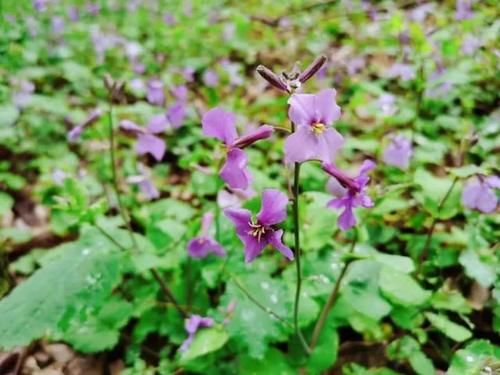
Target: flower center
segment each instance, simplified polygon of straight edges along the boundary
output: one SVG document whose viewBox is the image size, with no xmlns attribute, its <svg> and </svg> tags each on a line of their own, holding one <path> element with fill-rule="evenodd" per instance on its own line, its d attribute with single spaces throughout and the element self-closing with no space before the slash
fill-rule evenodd
<svg viewBox="0 0 500 375">
<path fill-rule="evenodd" d="M 318 122 L 312 124 L 312 130 L 316 135 L 320 135 L 321 134 L 326 130 L 326 126 L 322 123 Z"/>
<path fill-rule="evenodd" d="M 249 222 L 248 224 L 252 229 L 248 232 L 251 236 L 256 237 L 257 237 L 257 239 L 260 243 L 262 236 L 266 233 L 266 229 L 265 226 L 262 225 L 257 222 Z"/>
</svg>

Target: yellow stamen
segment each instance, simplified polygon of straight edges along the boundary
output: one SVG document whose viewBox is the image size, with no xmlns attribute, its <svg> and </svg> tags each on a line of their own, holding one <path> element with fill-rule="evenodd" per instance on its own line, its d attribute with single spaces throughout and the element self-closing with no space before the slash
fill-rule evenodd
<svg viewBox="0 0 500 375">
<path fill-rule="evenodd" d="M 321 134 L 326 130 L 326 126 L 322 123 L 314 123 L 312 126 L 312 130 L 316 135 L 320 135 Z"/>
<path fill-rule="evenodd" d="M 252 230 L 247 233 L 251 235 L 251 236 L 256 237 L 259 242 L 266 231 L 265 227 L 257 223 L 250 222 L 248 223 L 251 228 L 253 228 Z"/>
</svg>

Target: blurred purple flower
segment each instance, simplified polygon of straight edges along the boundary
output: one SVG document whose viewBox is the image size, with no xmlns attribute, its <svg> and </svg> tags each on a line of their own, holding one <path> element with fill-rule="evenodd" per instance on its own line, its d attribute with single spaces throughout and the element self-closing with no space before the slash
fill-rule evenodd
<svg viewBox="0 0 500 375">
<path fill-rule="evenodd" d="M 388 165 L 399 167 L 401 169 L 407 169 L 413 152 L 411 141 L 402 135 L 392 137 L 391 142 L 386 148 L 383 155 L 383 161 Z"/>
<path fill-rule="evenodd" d="M 202 78 L 204 84 L 208 87 L 213 87 L 217 86 L 219 77 L 215 71 L 211 69 L 208 69 L 204 71 Z"/>
<path fill-rule="evenodd" d="M 237 235 L 244 244 L 245 260 L 247 263 L 251 261 L 260 254 L 267 245 L 271 245 L 284 255 L 288 260 L 293 260 L 294 256 L 292 250 L 282 243 L 283 230 L 276 229 L 275 225 L 279 224 L 285 220 L 287 215 L 286 208 L 288 203 L 288 199 L 286 195 L 278 190 L 271 189 L 267 189 L 263 192 L 261 209 L 254 220 L 252 214 L 249 210 L 244 209 L 230 208 L 224 210 L 225 215 L 232 221 L 236 228 Z"/>
<path fill-rule="evenodd" d="M 49 0 L 33 0 L 32 3 L 36 11 L 40 12 L 44 12 L 47 8 L 47 6 L 49 2 Z"/>
<path fill-rule="evenodd" d="M 456 6 L 455 19 L 458 20 L 464 20 L 472 18 L 474 14 L 473 15 L 472 6 L 472 0 L 456 0 Z"/>
<path fill-rule="evenodd" d="M 59 186 L 63 184 L 65 179 L 68 177 L 67 173 L 61 170 L 62 169 L 55 168 L 57 169 L 54 169 L 51 176 L 54 183 Z"/>
<path fill-rule="evenodd" d="M 428 14 L 433 12 L 435 8 L 435 4 L 433 3 L 425 3 L 423 4 L 418 6 L 412 9 L 410 13 L 410 19 L 418 23 L 424 22 Z"/>
<path fill-rule="evenodd" d="M 289 105 L 289 117 L 296 127 L 296 131 L 287 137 L 285 144 L 285 158 L 287 163 L 302 162 L 309 160 L 320 160 L 326 162 L 331 162 L 334 158 L 337 151 L 343 144 L 343 137 L 333 128 L 329 127 L 335 121 L 339 119 L 341 114 L 340 108 L 335 101 L 336 91 L 333 89 L 325 89 L 316 94 L 293 94 L 288 101 Z"/>
<path fill-rule="evenodd" d="M 416 75 L 413 66 L 412 66 L 408 64 L 398 63 L 394 63 L 386 72 L 387 76 L 390 78 L 395 78 L 399 77 L 402 81 L 408 81 L 414 79 Z"/>
<path fill-rule="evenodd" d="M 147 127 L 145 128 L 139 126 L 133 122 L 128 120 L 122 120 L 120 123 L 120 127 L 123 131 L 136 137 L 137 138 L 136 151 L 138 155 L 143 155 L 148 153 L 154 157 L 158 162 L 162 159 L 166 150 L 165 140 L 155 135 L 163 132 L 165 130 L 165 126 L 155 116 L 151 120 Z"/>
<path fill-rule="evenodd" d="M 137 91 L 142 91 L 146 90 L 146 86 L 142 78 L 137 78 L 139 77 L 132 79 L 129 83 L 129 87 Z"/>
<path fill-rule="evenodd" d="M 68 141 L 72 143 L 77 141 L 85 128 L 86 127 L 94 123 L 99 120 L 99 119 L 102 115 L 102 111 L 98 108 L 97 108 L 90 112 L 90 113 L 88 117 L 81 123 L 72 128 L 68 133 L 67 136 Z"/>
<path fill-rule="evenodd" d="M 53 16 L 51 19 L 51 27 L 53 34 L 58 35 L 62 34 L 64 30 L 65 24 L 64 19 L 60 16 Z"/>
<path fill-rule="evenodd" d="M 190 67 L 187 67 L 183 69 L 182 72 L 183 77 L 186 82 L 191 82 L 195 79 L 194 78 L 195 69 L 194 69 Z"/>
<path fill-rule="evenodd" d="M 395 106 L 396 99 L 394 95 L 385 93 L 378 98 L 377 103 L 380 108 L 381 109 L 383 114 L 387 116 L 391 116 L 396 113 L 397 109 L 396 104 Z"/>
<path fill-rule="evenodd" d="M 217 195 L 217 204 L 223 209 L 231 207 L 241 207 L 244 202 L 256 195 L 255 191 L 250 187 L 245 190 L 237 189 L 233 189 L 230 191 L 223 189 L 220 190 Z"/>
<path fill-rule="evenodd" d="M 164 15 L 163 19 L 166 25 L 170 26 L 174 26 L 176 24 L 176 20 L 173 14 L 169 12 L 166 12 Z"/>
<path fill-rule="evenodd" d="M 163 106 L 165 103 L 165 99 L 163 82 L 161 80 L 157 79 L 152 79 L 148 82 L 147 87 L 147 99 L 149 103 L 154 105 Z"/>
<path fill-rule="evenodd" d="M 461 48 L 462 53 L 466 55 L 472 55 L 481 47 L 482 43 L 480 39 L 471 34 L 468 34 L 463 40 Z"/>
<path fill-rule="evenodd" d="M 205 328 L 212 327 L 215 323 L 213 319 L 208 317 L 204 317 L 197 315 L 190 315 L 192 316 L 186 320 L 185 324 L 185 328 L 188 334 L 187 338 L 182 344 L 179 350 L 180 352 L 184 352 L 188 349 L 192 342 L 197 331 L 201 328 Z"/>
<path fill-rule="evenodd" d="M 188 90 L 186 86 L 184 85 L 180 85 L 178 86 L 174 86 L 171 90 L 172 93 L 175 98 L 181 101 L 185 101 L 187 98 L 188 94 Z"/>
<path fill-rule="evenodd" d="M 350 76 L 354 75 L 364 68 L 365 66 L 365 59 L 362 57 L 353 57 L 346 63 L 347 71 Z"/>
<path fill-rule="evenodd" d="M 201 228 L 200 235 L 190 240 L 187 246 L 188 253 L 191 257 L 196 258 L 204 258 L 211 252 L 218 256 L 222 257 L 226 255 L 224 250 L 220 244 L 211 236 L 209 235 L 209 231 L 213 221 L 214 217 L 212 213 L 206 213 L 203 215 Z"/>
<path fill-rule="evenodd" d="M 32 82 L 25 80 L 19 81 L 18 90 L 12 96 L 12 101 L 15 106 L 21 109 L 27 106 L 31 100 L 33 92 L 34 92 L 35 88 L 34 84 Z"/>
<path fill-rule="evenodd" d="M 93 16 L 97 16 L 98 15 L 100 11 L 100 7 L 99 3 L 95 2 L 96 3 L 92 3 L 88 2 L 86 6 L 86 9 L 89 14 Z"/>
<path fill-rule="evenodd" d="M 346 175 L 332 164 L 323 163 L 322 168 L 336 180 L 334 181 L 329 181 L 327 187 L 331 193 L 337 197 L 327 203 L 327 207 L 335 209 L 344 209 L 339 217 L 337 222 L 340 229 L 345 231 L 352 227 L 356 224 L 356 219 L 353 210 L 356 207 L 363 207 L 368 208 L 374 206 L 371 198 L 365 194 L 366 186 L 369 181 L 368 172 L 375 167 L 375 163 L 370 160 L 365 160 L 360 168 L 358 177 L 352 178 Z"/>
<path fill-rule="evenodd" d="M 141 193 L 149 200 L 153 200 L 159 198 L 160 194 L 151 179 L 151 172 L 142 164 L 138 164 L 139 175 L 127 177 L 127 182 L 131 184 L 137 184 Z"/>
<path fill-rule="evenodd" d="M 73 22 L 74 22 L 78 21 L 79 17 L 79 13 L 78 8 L 74 7 L 76 6 L 72 6 L 68 8 L 68 13 L 69 19 Z"/>
<path fill-rule="evenodd" d="M 500 177 L 496 176 L 485 177 L 479 176 L 476 180 L 470 181 L 466 184 L 461 197 L 463 205 L 468 208 L 478 210 L 484 213 L 490 213 L 496 210 L 498 204 L 498 200 L 495 189 L 500 189 Z"/>
<path fill-rule="evenodd" d="M 233 113 L 226 112 L 217 106 L 204 114 L 202 121 L 203 131 L 204 135 L 216 138 L 222 141 L 227 148 L 227 156 L 226 161 L 220 172 L 221 177 L 232 189 L 241 189 L 245 190 L 249 185 L 250 175 L 247 169 L 247 157 L 242 149 L 250 145 L 259 140 L 268 138 L 273 134 L 274 128 L 268 125 L 263 125 L 250 133 L 241 137 L 238 137 L 235 124 L 237 119 Z"/>
<path fill-rule="evenodd" d="M 225 59 L 221 61 L 221 65 L 227 73 L 229 77 L 229 81 L 231 85 L 236 86 L 241 86 L 244 82 L 244 80 L 239 71 L 240 71 L 240 67 L 238 64 L 234 63 L 227 59 Z"/>
</svg>

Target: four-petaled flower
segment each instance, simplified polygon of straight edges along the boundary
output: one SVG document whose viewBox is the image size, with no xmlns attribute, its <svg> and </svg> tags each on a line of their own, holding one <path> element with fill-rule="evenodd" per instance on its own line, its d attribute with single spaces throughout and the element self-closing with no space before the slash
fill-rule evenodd
<svg viewBox="0 0 500 375">
<path fill-rule="evenodd" d="M 209 230 L 213 220 L 213 213 L 206 213 L 203 215 L 201 228 L 200 235 L 190 240 L 187 246 L 188 253 L 191 257 L 198 258 L 204 258 L 211 252 L 218 256 L 225 256 L 225 252 L 221 245 L 214 239 L 209 235 Z"/>
<path fill-rule="evenodd" d="M 131 184 L 137 184 L 141 193 L 143 194 L 146 199 L 151 200 L 159 198 L 160 194 L 156 187 L 151 179 L 151 173 L 143 164 L 139 164 L 138 168 L 140 175 L 130 176 L 127 178 L 127 182 Z"/>
<path fill-rule="evenodd" d="M 292 250 L 282 243 L 283 230 L 274 227 L 286 219 L 286 207 L 288 203 L 288 197 L 283 193 L 274 189 L 267 189 L 263 192 L 261 209 L 254 220 L 251 211 L 244 209 L 229 208 L 224 210 L 225 215 L 232 221 L 236 228 L 236 233 L 244 245 L 245 261 L 250 262 L 263 251 L 267 245 L 271 245 L 284 255 L 288 260 L 293 260 L 294 256 Z"/>
<path fill-rule="evenodd" d="M 366 187 L 369 181 L 368 172 L 375 167 L 375 163 L 370 160 L 365 160 L 360 168 L 358 177 L 352 178 L 343 173 L 343 172 L 333 165 L 328 163 L 322 163 L 323 170 L 333 177 L 328 183 L 327 188 L 336 197 L 327 203 L 327 207 L 337 209 L 344 209 L 338 219 L 338 225 L 341 230 L 345 231 L 352 227 L 356 224 L 356 220 L 353 209 L 361 206 L 367 208 L 372 207 L 373 203 L 370 197 L 365 194 Z"/>
<path fill-rule="evenodd" d="M 335 101 L 336 91 L 333 89 L 327 89 L 315 94 L 295 94 L 290 97 L 289 102 L 289 117 L 296 127 L 296 131 L 287 138 L 285 144 L 285 158 L 288 163 L 299 162 L 303 162 L 309 160 L 318 160 L 329 163 L 333 160 L 337 151 L 343 145 L 343 138 L 334 128 L 330 127 L 334 121 L 340 118 L 341 113 L 340 108 Z"/>
<path fill-rule="evenodd" d="M 165 130 L 167 122 L 163 120 L 164 115 L 161 115 L 153 117 L 146 128 L 140 126 L 129 120 L 122 120 L 120 123 L 120 128 L 125 132 L 133 135 L 137 137 L 136 150 L 137 154 L 142 155 L 149 153 L 158 161 L 162 159 L 166 150 L 165 141 L 156 135 L 163 132 Z"/>
<path fill-rule="evenodd" d="M 242 149 L 250 145 L 259 140 L 268 138 L 272 135 L 274 128 L 268 125 L 262 125 L 255 130 L 244 136 L 238 137 L 235 125 L 236 119 L 234 114 L 216 107 L 205 113 L 202 120 L 203 132 L 206 136 L 214 137 L 222 141 L 227 148 L 227 158 L 225 163 L 220 172 L 221 177 L 232 189 L 248 189 L 250 178 L 250 174 L 247 168 L 247 157 Z"/>
<path fill-rule="evenodd" d="M 396 136 L 392 137 L 391 142 L 386 148 L 383 155 L 383 160 L 386 164 L 397 167 L 401 169 L 407 169 L 413 152 L 411 141 L 407 138 L 401 135 Z"/>
<path fill-rule="evenodd" d="M 185 328 L 188 334 L 188 336 L 179 349 L 180 352 L 184 352 L 188 349 L 192 342 L 197 331 L 201 328 L 205 328 L 212 327 L 215 323 L 213 319 L 209 317 L 204 317 L 197 315 L 193 315 L 188 319 L 186 320 L 185 324 Z"/>
<path fill-rule="evenodd" d="M 484 213 L 490 213 L 496 210 L 498 203 L 497 195 L 493 189 L 500 189 L 500 178 L 496 176 L 485 177 L 479 176 L 477 181 L 471 181 L 467 183 L 462 193 L 462 204 L 466 207 L 472 209 L 476 209 Z"/>
</svg>

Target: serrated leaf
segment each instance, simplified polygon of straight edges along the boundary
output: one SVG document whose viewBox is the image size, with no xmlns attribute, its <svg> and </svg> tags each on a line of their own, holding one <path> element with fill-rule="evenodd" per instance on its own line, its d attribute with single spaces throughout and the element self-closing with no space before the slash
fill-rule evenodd
<svg viewBox="0 0 500 375">
<path fill-rule="evenodd" d="M 95 304 L 99 301 L 104 301 L 121 278 L 121 263 L 124 255 L 107 239 L 95 230 L 87 230 L 78 241 L 63 245 L 61 255 L 51 261 L 14 289 L 10 295 L 0 301 L 0 347 L 6 349 L 27 344 L 33 340 L 54 333 L 69 308 L 75 311 L 85 306 L 90 299 Z"/>
<path fill-rule="evenodd" d="M 380 271 L 379 284 L 383 294 L 390 300 L 395 303 L 405 306 L 421 305 L 427 301 L 431 294 L 429 291 L 425 290 L 409 275 L 384 266 Z"/>
<path fill-rule="evenodd" d="M 460 342 L 464 341 L 472 337 L 472 333 L 466 328 L 451 321 L 443 315 L 438 315 L 433 313 L 427 312 L 425 315 L 432 325 L 438 329 L 442 332 L 447 336 L 455 341 Z"/>
<path fill-rule="evenodd" d="M 202 329 L 196 333 L 195 337 L 192 342 L 188 349 L 180 356 L 180 361 L 184 363 L 194 359 L 205 355 L 218 350 L 229 340 L 229 336 L 225 330 L 221 327 L 214 327 L 212 328 Z"/>
</svg>

